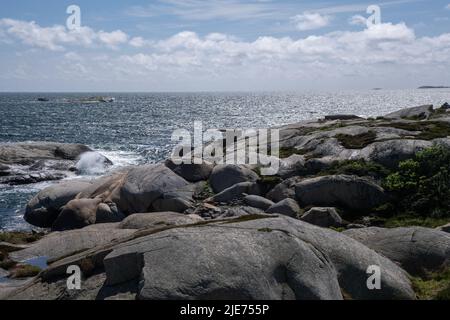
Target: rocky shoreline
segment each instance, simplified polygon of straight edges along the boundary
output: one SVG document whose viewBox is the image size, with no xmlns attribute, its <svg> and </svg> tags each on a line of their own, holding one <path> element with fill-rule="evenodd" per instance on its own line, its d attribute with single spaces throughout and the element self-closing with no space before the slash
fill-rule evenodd
<svg viewBox="0 0 450 320">
<path fill-rule="evenodd" d="M 280 127 L 280 170 L 276 176 L 261 176 L 259 166 L 217 165 L 212 161 L 201 164 L 176 165 L 170 159 L 164 163 L 124 168 L 94 180 L 64 181 L 41 191 L 27 205 L 24 220 L 47 231 L 29 239 L 0 233 L 0 298 L 9 299 L 406 299 L 449 298 L 450 216 L 448 179 L 450 171 L 450 109 L 447 103 L 440 107 L 424 106 L 406 109 L 374 119 L 365 119 L 350 115 L 340 115 Z M 59 179 L 80 169 L 79 163 L 84 154 L 94 152 L 85 146 L 45 143 L 0 145 L 0 183 L 16 184 Z M 67 290 L 67 266 L 78 265 L 83 273 L 82 290 Z M 382 270 L 382 287 L 379 291 L 367 288 L 367 268 L 376 265 Z M 435 294 L 426 293 L 424 282 L 436 283 Z M 109 166 L 109 160 L 97 154 L 94 162 Z M 55 176 L 41 176 L 43 168 Z"/>
</svg>

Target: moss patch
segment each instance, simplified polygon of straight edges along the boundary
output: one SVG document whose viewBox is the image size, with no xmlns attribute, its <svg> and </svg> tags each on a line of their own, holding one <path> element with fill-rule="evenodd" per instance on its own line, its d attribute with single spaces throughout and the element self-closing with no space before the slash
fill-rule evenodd
<svg viewBox="0 0 450 320">
<path fill-rule="evenodd" d="M 362 149 L 375 141 L 377 136 L 375 132 L 373 131 L 368 131 L 368 132 L 357 135 L 353 135 L 339 134 L 334 137 L 341 143 L 341 145 L 347 149 Z"/>
<path fill-rule="evenodd" d="M 34 242 L 40 239 L 45 235 L 41 233 L 14 232 L 3 232 L 5 233 L 0 233 L 0 242 L 7 242 L 13 244 L 26 244 Z"/>
<path fill-rule="evenodd" d="M 449 219 L 439 218 L 425 217 L 407 216 L 403 215 L 401 216 L 396 216 L 386 219 L 383 224 L 383 227 L 388 228 L 408 227 L 417 226 L 425 227 L 430 228 L 436 228 L 445 224 L 449 223 Z"/>
<path fill-rule="evenodd" d="M 194 195 L 194 199 L 197 200 L 204 200 L 214 196 L 214 193 L 208 181 L 204 185 L 202 190 Z"/>
<path fill-rule="evenodd" d="M 443 272 L 430 273 L 423 278 L 416 277 L 411 279 L 414 289 L 419 299 L 424 300 L 450 300 L 450 268 L 446 268 Z"/>
<path fill-rule="evenodd" d="M 18 265 L 13 269 L 12 274 L 12 278 L 26 278 L 33 277 L 37 275 L 42 271 L 39 267 L 28 265 Z"/>
<path fill-rule="evenodd" d="M 308 151 L 308 150 L 303 149 L 299 149 L 292 147 L 283 147 L 279 149 L 279 158 L 282 159 L 288 158 L 293 155 L 304 155 L 309 152 Z"/>
<path fill-rule="evenodd" d="M 380 126 L 395 128 L 413 132 L 421 132 L 414 138 L 421 140 L 431 140 L 441 138 L 445 138 L 450 136 L 450 126 L 448 123 L 440 121 L 428 121 L 424 122 L 401 122 L 382 125 Z"/>
<path fill-rule="evenodd" d="M 330 167 L 323 171 L 318 174 L 321 175 L 339 175 L 343 174 L 348 175 L 354 175 L 362 177 L 364 176 L 368 176 L 376 178 L 383 178 L 389 175 L 390 173 L 389 169 L 381 165 L 374 162 L 367 162 L 363 160 L 347 160 L 349 161 L 334 162 Z"/>
</svg>

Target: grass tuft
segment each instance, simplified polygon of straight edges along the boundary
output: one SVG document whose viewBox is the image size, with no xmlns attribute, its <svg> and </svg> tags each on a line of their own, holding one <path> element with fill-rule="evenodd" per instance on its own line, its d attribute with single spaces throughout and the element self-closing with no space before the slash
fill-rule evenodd
<svg viewBox="0 0 450 320">
<path fill-rule="evenodd" d="M 341 145 L 347 149 L 362 149 L 369 145 L 375 141 L 377 136 L 375 132 L 373 131 L 368 131 L 368 132 L 357 135 L 353 135 L 339 134 L 334 137 L 341 143 Z"/>
</svg>

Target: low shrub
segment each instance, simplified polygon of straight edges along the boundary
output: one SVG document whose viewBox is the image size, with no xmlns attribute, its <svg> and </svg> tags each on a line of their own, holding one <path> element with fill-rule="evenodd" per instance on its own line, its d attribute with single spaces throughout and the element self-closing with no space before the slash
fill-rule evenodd
<svg viewBox="0 0 450 320">
<path fill-rule="evenodd" d="M 439 218 L 450 216 L 450 151 L 442 147 L 434 147 L 418 153 L 414 158 L 404 161 L 399 164 L 398 171 L 389 175 L 385 180 L 383 186 L 394 195 L 395 201 L 393 202 L 398 212 L 412 215 Z"/>
</svg>

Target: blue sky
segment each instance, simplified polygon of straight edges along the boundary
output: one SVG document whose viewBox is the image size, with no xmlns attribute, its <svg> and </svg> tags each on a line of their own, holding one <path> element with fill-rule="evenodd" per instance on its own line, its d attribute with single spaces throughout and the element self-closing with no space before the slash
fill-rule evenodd
<svg viewBox="0 0 450 320">
<path fill-rule="evenodd" d="M 98 1 L 69 1 L 53 0 L 41 1 L 21 0 L 2 5 L 0 15 L 0 91 L 217 91 L 260 90 L 315 90 L 368 89 L 373 87 L 408 88 L 426 84 L 450 84 L 449 66 L 450 56 L 450 0 L 333 1 L 217 0 Z M 81 30 L 75 31 L 66 29 L 66 8 L 74 3 L 81 8 Z M 364 22 L 370 15 L 365 12 L 369 5 L 378 5 L 381 9 L 381 23 L 370 27 Z"/>
</svg>

